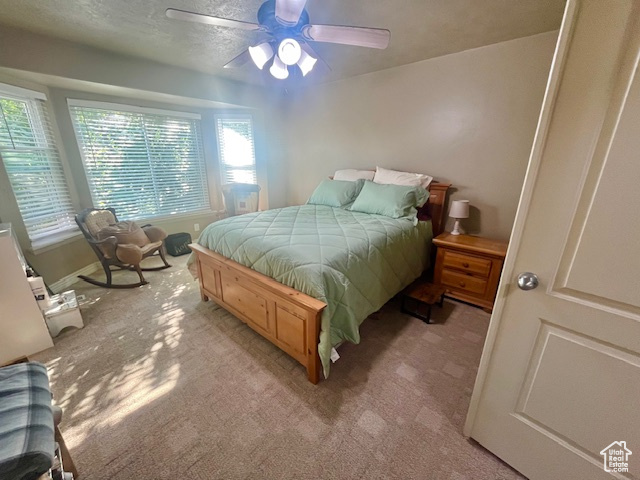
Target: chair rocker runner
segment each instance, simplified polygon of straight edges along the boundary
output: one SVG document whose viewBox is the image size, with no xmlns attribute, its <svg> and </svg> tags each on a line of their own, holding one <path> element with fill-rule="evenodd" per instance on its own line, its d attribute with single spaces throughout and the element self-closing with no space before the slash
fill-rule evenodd
<svg viewBox="0 0 640 480">
<path fill-rule="evenodd" d="M 141 271 L 155 271 L 168 268 L 172 265 L 167 263 L 164 253 L 163 242 L 167 235 L 163 229 L 149 225 L 140 227 L 133 222 L 118 222 L 114 208 L 98 209 L 90 208 L 84 210 L 74 217 L 85 238 L 100 261 L 106 276 L 106 282 L 102 282 L 83 275 L 77 276 L 83 280 L 97 286 L 109 288 L 133 288 L 148 284 Z M 138 283 L 126 284 L 112 284 L 112 266 L 119 269 L 137 271 L 140 280 Z M 143 259 L 157 255 L 162 259 L 164 266 L 149 268 L 143 268 L 139 265 Z"/>
</svg>

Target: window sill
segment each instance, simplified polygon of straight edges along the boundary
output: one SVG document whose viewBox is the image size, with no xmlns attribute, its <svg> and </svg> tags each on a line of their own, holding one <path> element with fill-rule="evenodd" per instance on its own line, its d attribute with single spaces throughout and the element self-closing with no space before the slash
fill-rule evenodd
<svg viewBox="0 0 640 480">
<path fill-rule="evenodd" d="M 33 241 L 28 251 L 31 253 L 38 255 L 58 248 L 62 245 L 71 243 L 83 238 L 82 233 L 78 230 L 68 232 L 54 237 L 43 239 L 35 243 Z"/>
</svg>

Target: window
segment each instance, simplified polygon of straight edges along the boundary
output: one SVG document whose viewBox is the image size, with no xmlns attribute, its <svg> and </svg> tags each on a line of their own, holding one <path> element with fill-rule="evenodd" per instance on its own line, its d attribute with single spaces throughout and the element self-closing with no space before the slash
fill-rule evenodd
<svg viewBox="0 0 640 480">
<path fill-rule="evenodd" d="M 216 116 L 216 122 L 221 178 L 222 183 L 244 183 L 257 184 L 256 174 L 255 153 L 252 119 L 250 115 L 226 115 L 224 116 Z"/>
<path fill-rule="evenodd" d="M 113 207 L 121 218 L 134 219 L 185 213 L 210 209 L 205 167 L 200 131 L 200 116 L 189 113 L 166 111 L 114 104 L 68 100 L 69 106 L 79 147 L 81 151 L 94 206 L 102 208 Z"/>
<path fill-rule="evenodd" d="M 46 98 L 44 94 L 10 86 L 0 85 L 0 155 L 6 171 L 33 249 L 52 244 L 62 239 L 75 235 L 77 228 L 74 219 L 75 212 L 59 154 L 54 141 L 52 129 L 45 106 Z"/>
</svg>

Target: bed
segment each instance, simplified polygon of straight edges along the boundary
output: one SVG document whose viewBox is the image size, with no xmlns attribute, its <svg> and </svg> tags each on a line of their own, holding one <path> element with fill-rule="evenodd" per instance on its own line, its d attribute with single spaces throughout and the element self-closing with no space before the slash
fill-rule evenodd
<svg viewBox="0 0 640 480">
<path fill-rule="evenodd" d="M 429 203 L 415 224 L 405 219 L 397 219 L 323 205 L 303 205 L 248 214 L 215 222 L 204 229 L 197 243 L 191 244 L 202 300 L 213 300 L 306 367 L 309 381 L 315 384 L 319 381 L 322 370 L 327 378 L 330 368 L 331 348 L 345 341 L 359 343 L 359 326 L 363 320 L 416 279 L 429 265 L 431 239 L 442 231 L 445 199 L 449 184 L 433 183 L 429 186 Z"/>
</svg>

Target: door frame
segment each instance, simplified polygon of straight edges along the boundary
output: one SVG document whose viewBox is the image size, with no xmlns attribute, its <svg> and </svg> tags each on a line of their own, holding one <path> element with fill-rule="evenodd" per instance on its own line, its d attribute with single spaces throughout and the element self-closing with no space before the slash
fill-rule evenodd
<svg viewBox="0 0 640 480">
<path fill-rule="evenodd" d="M 501 325 L 502 315 L 509 290 L 515 286 L 514 277 L 514 270 L 535 186 L 540 168 L 560 84 L 565 68 L 567 53 L 573 34 L 579 8 L 579 0 L 568 0 L 565 9 L 552 62 L 530 155 L 508 248 L 486 337 L 463 432 L 465 436 L 470 437 L 472 433 L 497 337 Z"/>
</svg>

